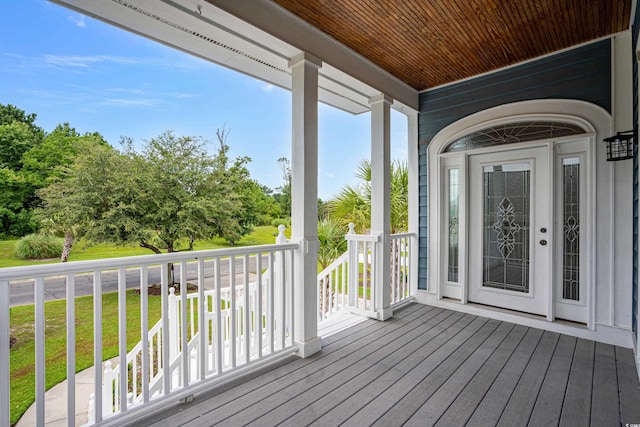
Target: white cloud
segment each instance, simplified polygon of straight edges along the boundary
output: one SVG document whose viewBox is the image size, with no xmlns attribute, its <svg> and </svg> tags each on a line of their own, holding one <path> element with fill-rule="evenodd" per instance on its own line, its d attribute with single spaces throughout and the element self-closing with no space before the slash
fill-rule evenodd
<svg viewBox="0 0 640 427">
<path fill-rule="evenodd" d="M 75 15 L 69 15 L 68 20 L 72 22 L 78 27 L 86 27 L 85 16 L 83 15 L 77 14 L 73 14 Z"/>
<path fill-rule="evenodd" d="M 272 91 L 274 87 L 272 84 L 270 84 L 266 83 L 262 85 L 261 88 L 263 91 L 268 92 Z"/>
<path fill-rule="evenodd" d="M 334 178 L 335 176 L 336 175 L 332 172 L 324 170 L 320 170 L 321 173 L 325 176 L 329 178 Z"/>
<path fill-rule="evenodd" d="M 145 98 L 132 99 L 120 98 L 111 98 L 107 99 L 101 103 L 103 105 L 125 107 L 153 107 L 165 104 L 163 101 L 157 99 Z"/>
<path fill-rule="evenodd" d="M 102 55 L 87 56 L 75 55 L 58 55 L 46 54 L 41 57 L 44 61 L 45 65 L 53 66 L 66 67 L 85 68 L 90 66 L 90 65 L 102 63 L 114 63 L 123 65 L 138 64 L 150 62 L 136 58 Z"/>
</svg>

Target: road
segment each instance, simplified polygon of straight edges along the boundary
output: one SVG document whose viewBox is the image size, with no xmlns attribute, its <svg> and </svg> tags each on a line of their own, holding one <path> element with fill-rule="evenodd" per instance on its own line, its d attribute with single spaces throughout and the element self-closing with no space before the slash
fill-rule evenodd
<svg viewBox="0 0 640 427">
<path fill-rule="evenodd" d="M 34 288 L 33 281 L 11 282 L 10 289 L 10 306 L 34 304 Z M 66 299 L 66 280 L 64 276 L 47 278 L 45 282 L 45 301 Z M 93 295 L 93 276 L 90 272 L 85 274 L 75 274 L 75 288 L 76 296 Z M 118 286 L 117 271 L 107 271 L 102 273 L 102 288 L 104 293 L 117 291 Z M 140 288 L 140 268 L 131 268 L 126 270 L 126 283 L 128 289 Z M 220 263 L 220 274 L 222 287 L 229 283 L 230 269 L 230 261 L 224 258 Z M 148 284 L 160 283 L 160 266 L 153 266 L 148 268 Z M 186 271 L 188 281 L 196 281 L 198 273 L 197 262 L 189 262 Z M 243 257 L 235 257 L 235 274 L 244 274 Z M 211 279 L 214 275 L 213 262 L 205 262 L 205 279 Z M 254 255 L 248 259 L 248 268 L 252 278 L 256 272 L 256 260 Z M 181 265 L 177 262 L 174 266 L 175 281 L 179 281 Z M 263 254 L 262 271 L 268 266 L 268 256 Z M 212 286 L 213 280 L 205 280 L 205 288 Z M 237 283 L 242 283 L 242 279 L 238 279 Z"/>
</svg>

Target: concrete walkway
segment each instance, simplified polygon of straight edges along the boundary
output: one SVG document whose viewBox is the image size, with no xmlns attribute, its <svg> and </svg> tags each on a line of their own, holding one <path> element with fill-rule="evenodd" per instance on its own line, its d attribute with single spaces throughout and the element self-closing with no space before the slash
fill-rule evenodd
<svg viewBox="0 0 640 427">
<path fill-rule="evenodd" d="M 45 393 L 45 426 L 56 427 L 67 427 L 67 381 L 65 380 L 49 390 Z M 94 377 L 94 368 L 92 367 L 76 374 L 75 412 L 75 425 L 79 426 L 87 424 L 88 420 L 88 413 L 89 395 L 93 393 Z M 36 411 L 35 402 L 23 415 L 15 426 L 17 427 L 31 427 L 35 426 Z"/>
</svg>

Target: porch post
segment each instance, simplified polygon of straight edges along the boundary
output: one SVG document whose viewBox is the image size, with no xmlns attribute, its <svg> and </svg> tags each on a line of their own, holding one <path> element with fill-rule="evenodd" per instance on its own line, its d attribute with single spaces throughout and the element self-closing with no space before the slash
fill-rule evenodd
<svg viewBox="0 0 640 427">
<path fill-rule="evenodd" d="M 292 70 L 292 166 L 291 174 L 292 216 L 291 240 L 299 243 L 300 247 L 294 256 L 294 278 L 293 282 L 294 302 L 294 337 L 298 347 L 298 354 L 302 357 L 307 357 L 321 350 L 321 342 L 317 334 L 318 303 L 317 305 L 317 256 L 318 252 L 317 219 L 318 121 L 318 70 L 322 64 L 319 59 L 307 53 L 303 53 L 290 60 L 289 66 Z"/>
<path fill-rule="evenodd" d="M 410 295 L 416 296 L 418 288 L 418 265 L 419 259 L 418 255 L 419 217 L 419 163 L 418 140 L 418 111 L 411 110 L 404 113 L 407 117 L 408 135 L 408 194 L 408 232 L 414 233 L 414 237 L 411 237 L 409 268 L 409 283 Z"/>
<path fill-rule="evenodd" d="M 391 317 L 393 313 L 390 304 L 390 163 L 390 107 L 393 100 L 385 94 L 373 96 L 369 101 L 371 108 L 371 227 L 370 234 L 379 236 L 376 253 L 374 279 L 375 294 L 374 307 L 378 320 L 385 320 Z"/>
</svg>

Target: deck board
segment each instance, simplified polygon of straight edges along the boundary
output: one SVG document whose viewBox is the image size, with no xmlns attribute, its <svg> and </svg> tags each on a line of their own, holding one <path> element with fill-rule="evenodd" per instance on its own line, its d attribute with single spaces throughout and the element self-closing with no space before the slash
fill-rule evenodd
<svg viewBox="0 0 640 427">
<path fill-rule="evenodd" d="M 532 356 L 544 332 L 537 329 L 528 329 L 525 336 L 509 359 L 507 363 L 487 392 L 484 396 L 472 415 L 467 424 L 470 426 L 492 426 L 497 425 L 501 416 Z"/>
<path fill-rule="evenodd" d="M 409 420 L 440 388 L 471 355 L 484 342 L 497 330 L 501 323 L 500 321 L 490 320 L 483 324 L 481 328 L 463 343 L 457 347 L 455 351 L 425 377 L 406 395 L 372 425 L 379 426 L 387 426 L 397 422 L 403 424 Z"/>
<path fill-rule="evenodd" d="M 498 347 L 503 345 L 507 337 L 512 330 L 514 325 L 506 323 L 501 323 L 487 339 L 469 356 L 465 362 L 456 369 L 442 385 L 414 414 L 407 422 L 407 426 L 433 426 L 437 421 L 448 408 L 450 404 L 456 400 L 461 391 L 473 379 L 484 364 L 495 351 Z"/>
<path fill-rule="evenodd" d="M 356 393 L 351 392 L 359 386 L 352 382 L 345 384 L 344 394 L 339 394 L 332 396 L 331 403 L 338 401 L 336 405 L 316 420 L 312 425 L 322 426 L 342 424 L 364 405 L 370 404 L 384 392 L 392 387 L 405 376 L 413 374 L 414 370 L 417 365 L 431 356 L 457 334 L 461 331 L 473 320 L 473 316 L 466 316 L 458 314 L 459 315 L 446 319 L 454 322 L 440 334 L 429 341 L 405 359 L 395 366 L 386 366 L 386 372 L 378 377 L 365 383 Z"/>
<path fill-rule="evenodd" d="M 461 331 L 455 335 L 435 352 L 423 360 L 413 369 L 409 375 L 405 375 L 401 379 L 385 390 L 375 399 L 367 404 L 356 409 L 354 415 L 347 420 L 343 425 L 348 426 L 369 425 L 373 423 L 388 412 L 395 404 L 399 400 L 406 400 L 407 396 L 416 398 L 412 390 L 418 385 L 420 381 L 431 373 L 443 363 L 447 358 L 451 356 L 452 351 L 460 347 L 476 331 L 486 324 L 486 319 L 479 319 L 475 318 Z"/>
<path fill-rule="evenodd" d="M 497 378 L 516 349 L 524 338 L 528 328 L 521 326 L 516 326 L 510 331 L 509 335 L 493 353 L 478 372 L 466 385 L 462 391 L 455 399 L 440 418 L 435 424 L 444 427 L 458 425 L 465 425 L 469 420 L 484 397 Z"/>
<path fill-rule="evenodd" d="M 576 342 L 576 338 L 565 335 L 561 335 L 558 341 L 535 404 L 533 411 L 529 420 L 529 425 L 534 426 L 541 426 L 558 425 L 567 387 L 568 379 L 572 364 Z"/>
<path fill-rule="evenodd" d="M 525 369 L 522 375 L 519 379 L 518 383 L 505 407 L 497 424 L 499 426 L 508 426 L 513 425 L 513 419 L 519 419 L 522 424 L 526 424 L 531 416 L 538 394 L 551 360 L 560 335 L 555 333 L 551 333 L 545 331 Z"/>
<path fill-rule="evenodd" d="M 615 352 L 617 371 L 617 376 L 620 400 L 620 416 L 622 425 L 631 424 L 638 424 L 640 419 L 640 389 L 637 376 L 631 375 L 632 370 L 635 368 L 633 353 L 630 349 L 623 349 L 616 346 Z"/>
<path fill-rule="evenodd" d="M 607 423 L 614 425 L 620 425 L 620 417 L 618 393 L 618 387 L 615 354 L 615 348 L 611 345 L 600 343 L 595 344 L 594 368 L 592 388 L 593 391 L 592 396 L 591 415 L 590 420 L 593 425 L 604 425 Z"/>
<path fill-rule="evenodd" d="M 343 425 L 347 426 L 452 425 L 484 426 L 489 425 L 615 425 L 638 422 L 640 418 L 640 387 L 631 350 L 448 310 L 416 304 L 411 304 L 397 312 L 392 320 L 384 322 L 366 320 L 323 339 L 323 351 L 306 359 L 295 358 L 241 381 L 200 394 L 192 403 L 172 407 L 135 423 L 139 425 L 172 426 L 251 425 L 260 426 Z"/>
<path fill-rule="evenodd" d="M 577 339 L 574 356 L 569 375 L 560 421 L 560 426 L 581 425 L 590 425 L 591 406 L 592 400 L 590 395 L 580 392 L 585 389 L 592 389 L 595 351 L 595 342 L 582 339 Z"/>
</svg>

